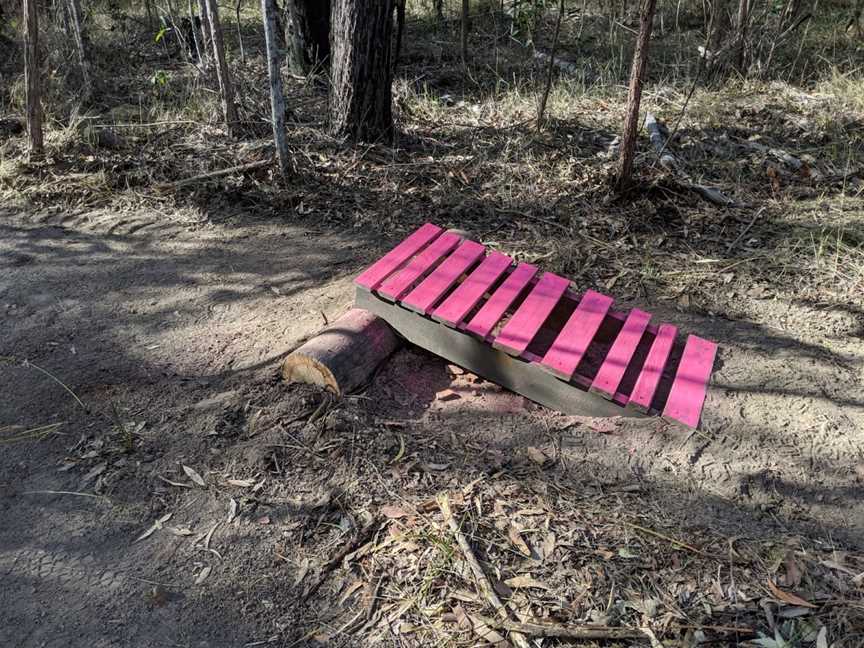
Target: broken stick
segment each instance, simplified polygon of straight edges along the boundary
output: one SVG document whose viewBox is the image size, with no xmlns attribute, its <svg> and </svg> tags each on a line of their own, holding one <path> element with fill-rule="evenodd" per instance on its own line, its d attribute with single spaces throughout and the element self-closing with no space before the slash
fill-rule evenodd
<svg viewBox="0 0 864 648">
<path fill-rule="evenodd" d="M 444 494 L 438 497 L 438 505 L 465 558 L 472 570 L 483 595 L 496 611 L 501 620 L 500 624 L 511 623 L 506 608 L 497 595 L 488 577 L 477 560 L 466 538 L 452 514 L 448 496 Z M 524 634 L 517 630 L 510 630 L 510 637 L 519 648 L 530 648 L 530 644 Z M 497 621 L 492 625 L 498 625 Z"/>
</svg>

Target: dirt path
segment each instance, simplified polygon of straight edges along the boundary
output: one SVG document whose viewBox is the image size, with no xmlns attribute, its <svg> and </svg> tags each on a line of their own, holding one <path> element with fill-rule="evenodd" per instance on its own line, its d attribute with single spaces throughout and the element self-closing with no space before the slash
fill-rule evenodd
<svg viewBox="0 0 864 648">
<path fill-rule="evenodd" d="M 354 524 L 353 513 L 333 498 L 336 481 L 366 505 L 382 504 L 363 485 L 374 478 L 356 468 L 354 456 L 340 470 L 313 462 L 278 468 L 283 480 L 273 479 L 267 445 L 297 441 L 270 435 L 256 417 L 261 401 L 288 417 L 309 409 L 308 394 L 284 388 L 274 377 L 280 360 L 292 346 L 351 304 L 351 275 L 376 253 L 349 231 L 330 232 L 236 217 L 219 221 L 182 211 L 174 214 L 140 213 L 120 218 L 111 213 L 2 215 L 0 223 L 0 354 L 35 363 L 63 381 L 89 408 L 85 413 L 60 386 L 32 368 L 0 366 L 0 426 L 33 427 L 62 422 L 57 434 L 38 441 L 5 443 L 0 454 L 0 625 L 14 646 L 234 646 L 297 639 L 314 628 L 288 593 L 333 552 L 332 538 L 322 534 L 323 509 L 334 527 Z M 445 364 L 413 350 L 399 354 L 356 407 L 371 415 L 403 422 L 409 442 L 436 438 L 428 453 L 453 454 L 459 444 L 476 444 L 507 458 L 557 428 L 572 483 L 633 485 L 650 493 L 657 509 L 684 525 L 703 525 L 728 535 L 769 533 L 817 534 L 826 541 L 864 546 L 864 346 L 860 313 L 770 298 L 756 302 L 765 318 L 752 322 L 697 318 L 649 304 L 657 315 L 722 341 L 721 361 L 701 432 L 688 435 L 657 421 L 599 422 L 565 420 L 466 375 L 449 376 Z M 440 403 L 434 393 L 449 385 L 462 397 Z M 230 489 L 228 480 L 250 480 L 243 499 Z M 180 467 L 193 467 L 208 484 L 199 488 Z M 170 513 L 162 527 L 137 543 L 133 540 Z M 299 533 L 306 554 L 289 552 Z M 124 452 L 131 437 L 136 451 Z"/>
</svg>

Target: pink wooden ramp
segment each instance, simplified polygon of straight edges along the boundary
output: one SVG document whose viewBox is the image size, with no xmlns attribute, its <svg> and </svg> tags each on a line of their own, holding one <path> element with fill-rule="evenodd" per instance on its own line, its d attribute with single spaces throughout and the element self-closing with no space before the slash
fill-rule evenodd
<svg viewBox="0 0 864 648">
<path fill-rule="evenodd" d="M 589 290 L 580 301 L 578 306 L 569 319 L 542 360 L 542 365 L 558 377 L 568 380 L 572 377 L 613 302 L 612 298 Z"/>
<path fill-rule="evenodd" d="M 492 251 L 481 263 L 450 295 L 432 314 L 433 319 L 451 326 L 457 326 L 469 312 L 474 308 L 484 295 L 512 264 L 512 259 L 496 251 Z"/>
<path fill-rule="evenodd" d="M 676 326 L 669 324 L 651 325 L 651 314 L 636 308 L 624 313 L 612 309 L 613 298 L 591 290 L 576 294 L 565 277 L 540 272 L 534 265 L 513 262 L 510 257 L 429 223 L 416 230 L 357 277 L 356 305 L 378 314 L 409 341 L 523 396 L 566 413 L 594 416 L 658 416 L 692 427 L 699 425 L 717 350 L 717 344 L 691 334 L 682 346 Z"/>
<path fill-rule="evenodd" d="M 563 295 L 569 284 L 567 280 L 551 273 L 545 273 L 537 283 L 524 301 L 493 342 L 493 347 L 502 350 L 511 355 L 519 356 L 525 351 Z"/>
<path fill-rule="evenodd" d="M 687 340 L 681 360 L 678 367 L 670 393 L 663 410 L 663 417 L 680 422 L 692 428 L 697 428 L 716 354 L 717 344 L 690 334 Z"/>
</svg>

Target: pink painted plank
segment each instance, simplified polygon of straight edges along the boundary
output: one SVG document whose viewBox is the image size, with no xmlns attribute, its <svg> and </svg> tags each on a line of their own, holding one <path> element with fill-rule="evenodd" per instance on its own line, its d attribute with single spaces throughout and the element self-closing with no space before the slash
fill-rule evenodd
<svg viewBox="0 0 864 648">
<path fill-rule="evenodd" d="M 426 223 L 410 235 L 395 247 L 364 271 L 355 280 L 355 284 L 371 291 L 375 289 L 390 275 L 399 268 L 402 264 L 413 256 L 438 236 L 443 230 L 434 224 Z"/>
<path fill-rule="evenodd" d="M 520 263 L 491 296 L 472 319 L 465 330 L 482 338 L 489 335 L 506 311 L 514 302 L 531 280 L 538 270 L 536 266 L 524 263 Z"/>
<path fill-rule="evenodd" d="M 493 342 L 493 347 L 500 349 L 509 354 L 517 356 L 524 352 L 569 285 L 569 281 L 562 277 L 546 272 L 541 278 L 527 297 Z"/>
<path fill-rule="evenodd" d="M 717 348 L 717 344 L 690 334 L 687 339 L 682 357 L 663 412 L 663 417 L 678 421 L 692 428 L 697 428 L 714 362 Z"/>
<path fill-rule="evenodd" d="M 421 314 L 427 314 L 453 284 L 485 254 L 485 247 L 474 241 L 464 241 L 449 257 L 401 301 L 402 305 Z"/>
<path fill-rule="evenodd" d="M 627 405 L 646 413 L 650 408 L 655 393 L 671 351 L 677 334 L 677 328 L 670 324 L 662 324 L 659 328 L 630 397 Z"/>
<path fill-rule="evenodd" d="M 452 233 L 445 233 L 436 239 L 419 254 L 412 259 L 406 266 L 385 280 L 377 290 L 378 295 L 390 301 L 396 301 L 410 289 L 412 285 L 428 271 L 443 257 L 450 253 L 459 243 L 461 237 Z"/>
<path fill-rule="evenodd" d="M 542 360 L 541 365 L 555 375 L 569 381 L 589 346 L 614 300 L 610 297 L 588 290 L 560 332 Z"/>
<path fill-rule="evenodd" d="M 482 297 L 512 263 L 512 258 L 493 250 L 470 275 L 432 313 L 432 318 L 454 328 L 474 308 Z"/>
<path fill-rule="evenodd" d="M 639 344 L 651 318 L 651 314 L 638 309 L 633 309 L 630 313 L 603 362 L 590 388 L 610 398 L 614 395 Z"/>
</svg>

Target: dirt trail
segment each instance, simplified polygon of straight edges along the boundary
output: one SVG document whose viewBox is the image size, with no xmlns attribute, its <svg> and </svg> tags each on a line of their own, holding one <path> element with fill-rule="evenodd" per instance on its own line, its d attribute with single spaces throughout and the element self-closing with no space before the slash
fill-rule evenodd
<svg viewBox="0 0 864 648">
<path fill-rule="evenodd" d="M 307 408 L 306 395 L 284 388 L 275 377 L 279 361 L 292 346 L 341 313 L 352 302 L 351 276 L 377 252 L 347 230 L 330 232 L 239 217 L 220 219 L 182 211 L 175 213 L 6 214 L 0 217 L 0 355 L 25 359 L 53 373 L 80 397 L 90 411 L 85 412 L 55 383 L 31 368 L 0 366 L 0 425 L 38 426 L 63 421 L 58 434 L 42 440 L 4 444 L 0 459 L 0 622 L 5 644 L 19 646 L 238 646 L 277 637 L 297 639 L 304 619 L 284 593 L 308 568 L 299 557 L 281 553 L 291 533 L 311 534 L 306 525 L 329 500 L 335 475 L 312 465 L 293 467 L 303 478 L 278 486 L 286 496 L 277 509 L 256 507 L 252 498 L 233 516 L 225 479 L 268 479 L 260 464 L 263 444 L 292 442 L 257 434 L 252 403 L 263 395 L 286 410 Z M 717 528 L 726 533 L 817 533 L 825 539 L 864 546 L 864 353 L 860 314 L 773 298 L 755 304 L 765 315 L 758 323 L 699 318 L 648 304 L 657 316 L 721 341 L 720 361 L 701 432 L 689 435 L 655 420 L 582 424 L 567 431 L 564 451 L 578 479 L 604 484 L 638 484 L 673 518 Z M 542 437 L 550 425 L 568 427 L 563 419 L 466 375 L 449 376 L 445 364 L 416 350 L 396 356 L 358 405 L 378 416 L 402 420 L 506 453 Z M 179 466 L 193 466 L 209 484 L 207 490 L 195 486 Z M 462 397 L 446 402 L 435 401 L 435 392 L 452 386 Z M 132 541 L 169 512 L 163 528 L 137 543 Z M 122 452 L 127 435 L 135 434 L 136 452 Z M 321 544 L 316 560 L 325 560 L 332 547 Z M 108 498 L 46 492 L 105 493 Z"/>
</svg>

